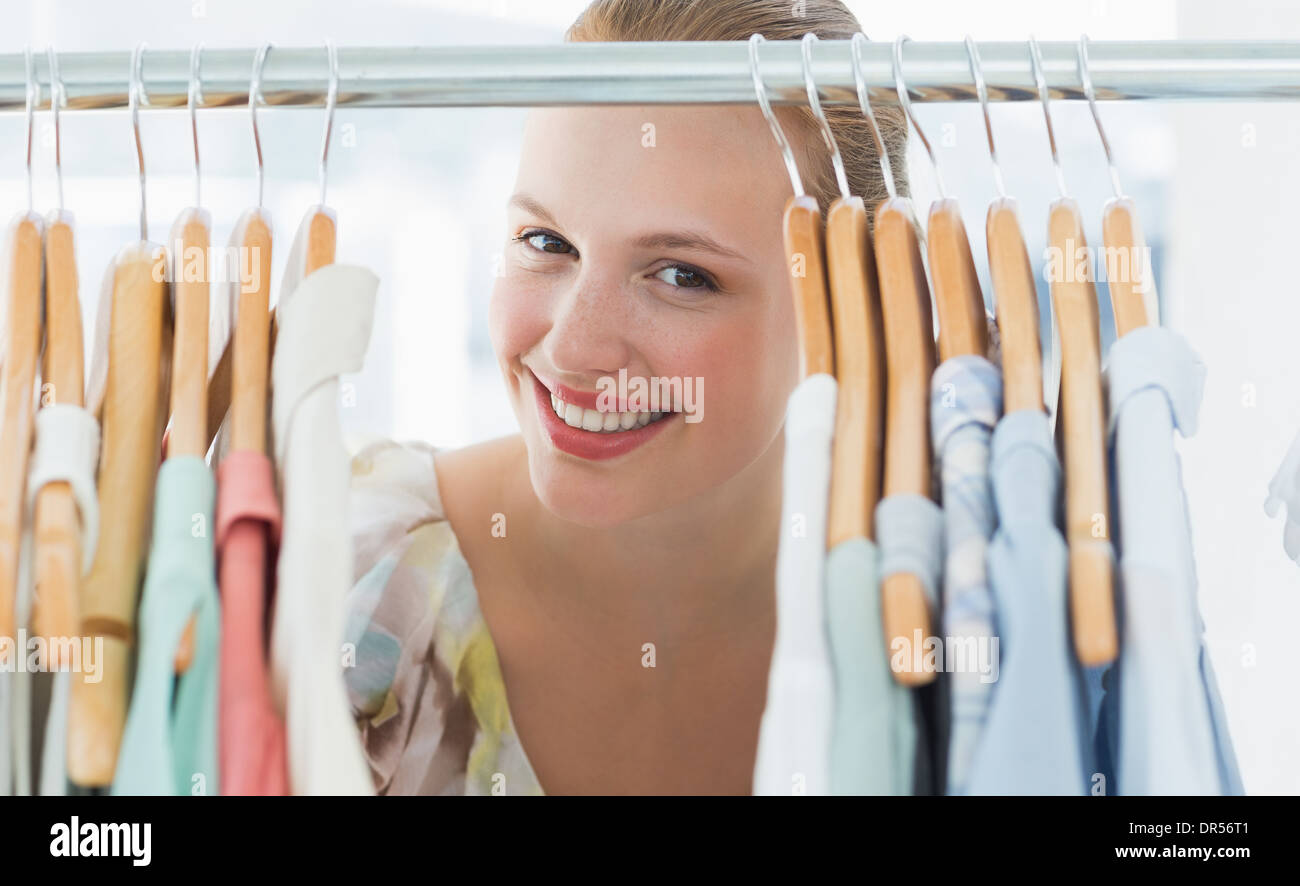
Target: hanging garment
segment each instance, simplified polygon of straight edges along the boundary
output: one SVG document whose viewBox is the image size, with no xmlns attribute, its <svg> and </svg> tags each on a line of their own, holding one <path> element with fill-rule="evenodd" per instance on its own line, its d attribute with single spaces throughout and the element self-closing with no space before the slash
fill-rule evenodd
<svg viewBox="0 0 1300 886">
<path fill-rule="evenodd" d="M 361 370 L 371 331 L 378 278 L 365 268 L 335 264 L 322 267 L 299 282 L 308 224 L 302 225 L 294 243 L 277 312 L 278 336 L 272 367 L 272 407 L 276 463 L 283 493 L 283 521 L 271 646 L 273 697 L 285 716 L 291 789 L 294 794 L 371 794 L 374 790 L 344 687 L 343 608 L 353 575 L 347 513 L 349 468 L 338 411 L 339 374 Z"/>
<path fill-rule="evenodd" d="M 41 489 L 51 483 L 61 482 L 69 484 L 80 518 L 82 563 L 78 565 L 84 575 L 93 562 L 98 534 L 98 504 L 95 481 L 100 439 L 99 424 L 92 414 L 82 407 L 65 404 L 51 404 L 40 409 L 35 415 L 35 438 L 28 481 L 29 513 L 33 513 L 36 499 Z M 39 793 L 43 795 L 64 795 L 67 789 L 66 756 L 69 681 L 73 679 L 92 679 L 91 672 L 99 663 L 86 660 L 85 655 L 94 655 L 93 648 L 87 650 L 78 638 L 66 638 L 78 646 L 79 651 L 71 650 L 69 665 L 51 675 L 51 695 L 43 729 Z M 36 576 L 30 575 L 26 591 L 28 598 L 23 614 L 23 623 L 30 624 L 30 606 Z"/>
<path fill-rule="evenodd" d="M 136 673 L 112 789 L 113 795 L 215 795 L 219 792 L 217 746 L 218 664 L 220 638 L 219 607 L 214 577 L 213 522 L 215 483 L 205 459 L 195 456 L 176 456 L 162 463 L 156 482 L 153 535 L 140 608 Z M 191 616 L 195 621 L 193 657 L 187 669 L 178 677 L 174 671 L 175 653 Z"/>
<path fill-rule="evenodd" d="M 274 488 L 273 465 L 266 455 L 250 450 L 229 453 L 218 468 L 216 542 L 222 615 L 220 666 L 220 722 L 219 751 L 222 795 L 284 795 L 289 793 L 284 724 L 276 712 L 270 695 L 265 622 L 267 603 L 275 584 L 268 565 L 273 563 L 280 532 L 280 511 Z"/>
<path fill-rule="evenodd" d="M 1109 395 L 1109 430 L 1117 488 L 1122 614 L 1121 655 L 1110 676 L 1112 689 L 1118 689 L 1118 745 L 1115 749 L 1117 792 L 1130 795 L 1241 794 L 1233 751 L 1203 639 L 1204 627 L 1197 607 L 1195 566 L 1180 461 L 1172 445 L 1175 428 L 1186 437 L 1194 435 L 1205 369 L 1183 337 L 1169 329 L 1149 326 L 1136 329 L 1118 339 L 1109 352 L 1105 374 Z"/>
<path fill-rule="evenodd" d="M 991 468 L 998 527 L 987 552 L 989 586 L 993 595 L 1000 665 L 978 746 L 972 758 L 965 793 L 976 795 L 1084 795 L 1090 762 L 1088 718 L 1084 712 L 1081 679 L 1073 652 L 1068 606 L 1068 549 L 1055 521 L 1061 490 L 1062 473 L 1045 411 L 1021 410 L 1003 416 L 993 433 Z"/>
<path fill-rule="evenodd" d="M 958 355 L 941 363 L 932 375 L 930 425 L 934 452 L 940 464 L 944 527 L 943 624 L 945 650 L 953 652 L 954 671 L 948 677 L 949 727 L 946 794 L 964 794 L 972 760 L 979 744 L 996 673 L 991 659 L 996 653 L 992 595 L 989 591 L 985 557 L 996 523 L 989 469 L 990 437 L 1002 411 L 1002 382 L 1000 369 L 980 355 Z"/>
<path fill-rule="evenodd" d="M 880 555 L 880 581 L 899 573 L 912 574 L 920 580 L 931 613 L 939 611 L 938 589 L 942 579 L 944 517 L 939 507 L 927 497 L 914 494 L 893 494 L 880 499 L 875 511 L 875 523 Z M 896 720 L 893 731 L 899 748 L 898 783 L 908 787 L 903 793 L 930 794 L 943 786 L 935 783 L 933 751 L 943 724 L 926 716 L 919 692 L 903 688 L 903 694 L 909 701 L 895 707 L 893 713 Z M 929 638 L 915 636 L 895 641 L 889 653 L 891 671 L 920 670 Z M 942 658 L 936 663 L 942 667 Z"/>
<path fill-rule="evenodd" d="M 829 794 L 830 754 L 833 707 L 833 681 L 824 616 L 823 586 L 832 439 L 837 395 L 837 381 L 826 373 L 815 373 L 804 379 L 789 396 L 786 415 L 781 528 L 776 577 L 777 629 L 769 673 L 766 705 L 761 720 L 754 778 L 755 795 Z"/>
<path fill-rule="evenodd" d="M 895 680 L 889 666 L 890 654 L 886 647 L 881 610 L 878 550 L 871 540 L 859 537 L 839 543 L 826 559 L 826 611 L 834 670 L 834 711 L 830 765 L 831 793 L 838 795 L 911 795 L 916 738 L 910 691 Z"/>
<path fill-rule="evenodd" d="M 1287 557 L 1300 564 L 1300 434 L 1296 435 L 1269 485 L 1268 494 L 1264 506 L 1266 514 L 1272 518 L 1277 517 L 1281 509 L 1285 508 L 1283 536 L 1283 547 Z"/>
<path fill-rule="evenodd" d="M 385 795 L 540 795 L 544 793 L 514 727 L 496 649 L 480 609 L 473 576 L 442 506 L 434 464 L 435 448 L 426 444 L 377 441 L 353 456 L 350 514 L 357 581 L 347 594 L 347 640 L 357 651 L 356 666 L 345 671 L 348 692 L 377 793 Z"/>
</svg>

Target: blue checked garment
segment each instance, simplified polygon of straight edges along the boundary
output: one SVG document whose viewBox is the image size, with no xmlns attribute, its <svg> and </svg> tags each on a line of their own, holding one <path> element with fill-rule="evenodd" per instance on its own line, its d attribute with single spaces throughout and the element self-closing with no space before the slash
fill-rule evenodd
<svg viewBox="0 0 1300 886">
<path fill-rule="evenodd" d="M 992 599 L 987 582 L 986 551 L 997 524 L 989 472 L 991 435 L 1003 408 L 1000 370 L 981 355 L 960 355 L 944 361 L 936 370 L 931 381 L 931 430 L 934 452 L 940 465 L 945 548 L 942 600 L 945 661 L 957 666 L 949 676 L 949 739 L 947 793 L 963 794 L 986 715 L 996 673 L 991 657 L 995 654 Z"/>
</svg>

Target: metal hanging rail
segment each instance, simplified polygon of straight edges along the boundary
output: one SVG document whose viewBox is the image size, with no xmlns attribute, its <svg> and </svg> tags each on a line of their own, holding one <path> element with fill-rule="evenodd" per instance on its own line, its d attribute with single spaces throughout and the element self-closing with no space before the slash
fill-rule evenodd
<svg viewBox="0 0 1300 886">
<path fill-rule="evenodd" d="M 511 46 L 397 47 L 339 48 L 338 107 L 425 107 L 747 103 L 755 101 L 746 41 L 734 42 L 590 43 Z M 1220 41 L 1093 41 L 1089 43 L 1089 64 L 1098 100 L 1300 100 L 1300 42 Z M 915 102 L 974 101 L 976 96 L 963 43 L 908 41 L 903 48 L 903 74 Z M 126 108 L 130 51 L 59 54 L 58 64 L 70 111 Z M 325 47 L 274 47 L 266 61 L 261 92 L 263 103 L 275 107 L 324 107 L 329 72 Z M 256 48 L 203 50 L 201 62 L 202 98 L 199 108 L 245 105 Z M 978 44 L 990 100 L 1023 101 L 1037 99 L 1026 42 L 990 42 Z M 142 74 L 147 108 L 182 108 L 187 100 L 190 50 L 145 49 Z M 773 104 L 806 104 L 798 41 L 770 41 L 761 45 L 760 68 Z M 826 104 L 857 104 L 850 41 L 822 41 L 815 48 L 813 72 Z M 1082 99 L 1075 42 L 1040 42 L 1046 79 L 1055 98 Z M 873 42 L 862 52 L 864 77 L 876 101 L 895 102 L 890 42 Z M 0 54 L 0 112 L 24 110 L 26 79 L 23 53 Z M 39 92 L 37 110 L 50 108 L 49 70 L 43 47 L 33 53 Z"/>
</svg>

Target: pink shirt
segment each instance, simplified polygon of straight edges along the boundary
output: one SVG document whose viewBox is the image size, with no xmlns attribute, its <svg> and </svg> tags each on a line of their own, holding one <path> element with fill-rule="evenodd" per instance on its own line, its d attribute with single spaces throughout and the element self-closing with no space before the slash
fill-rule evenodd
<svg viewBox="0 0 1300 886">
<path fill-rule="evenodd" d="M 273 707 L 269 686 L 266 635 L 266 614 L 275 579 L 267 565 L 274 563 L 274 548 L 279 544 L 280 510 L 274 487 L 272 461 L 265 455 L 251 450 L 231 452 L 220 463 L 217 474 L 216 541 L 218 557 L 218 580 L 222 603 L 219 746 L 220 794 L 225 795 L 288 795 L 285 726 Z"/>
</svg>

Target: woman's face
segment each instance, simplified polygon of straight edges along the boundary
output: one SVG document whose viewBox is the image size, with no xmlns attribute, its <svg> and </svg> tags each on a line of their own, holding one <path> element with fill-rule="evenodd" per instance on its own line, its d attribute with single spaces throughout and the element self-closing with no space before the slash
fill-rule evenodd
<svg viewBox="0 0 1300 886">
<path fill-rule="evenodd" d="M 509 237 L 491 305 L 491 336 L 527 446 L 532 484 L 542 503 L 561 518 L 589 526 L 610 526 L 669 508 L 726 482 L 773 445 L 782 425 L 787 396 L 797 381 L 797 342 L 780 222 L 791 187 L 768 126 L 756 109 L 689 107 L 546 108 L 532 113 L 526 125 L 520 166 L 508 213 Z"/>
</svg>

